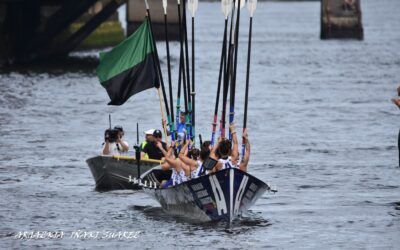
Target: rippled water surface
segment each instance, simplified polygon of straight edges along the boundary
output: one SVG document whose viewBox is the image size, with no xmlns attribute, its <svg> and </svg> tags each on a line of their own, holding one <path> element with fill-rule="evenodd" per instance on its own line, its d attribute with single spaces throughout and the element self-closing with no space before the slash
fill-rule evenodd
<svg viewBox="0 0 400 250">
<path fill-rule="evenodd" d="M 94 191 L 94 181 L 84 160 L 99 153 L 104 130 L 108 125 L 108 113 L 112 113 L 114 124 L 124 125 L 129 143 L 133 146 L 135 138 L 135 125 L 138 121 L 142 130 L 151 128 L 160 123 L 160 113 L 155 91 L 150 90 L 139 94 L 120 107 L 107 107 L 108 97 L 96 78 L 92 67 L 44 68 L 22 69 L 1 72 L 0 80 L 0 248 L 18 247 L 81 248 L 188 248 L 301 248 L 398 248 L 400 241 L 400 211 L 396 209 L 396 202 L 400 201 L 400 169 L 398 165 L 397 138 L 400 111 L 389 102 L 400 80 L 400 2 L 396 0 L 362 0 L 365 41 L 319 41 L 319 2 L 289 3 L 259 3 L 254 19 L 253 50 L 249 114 L 249 131 L 253 149 L 250 172 L 279 189 L 277 194 L 266 193 L 228 232 L 223 223 L 198 224 L 164 214 L 159 205 L 141 192 L 121 191 L 101 193 Z M 219 3 L 201 3 L 198 11 L 197 28 L 197 130 L 206 138 L 210 135 L 223 24 Z M 248 17 L 247 11 L 242 16 L 237 94 L 237 118 L 239 130 L 242 119 Z M 140 231 L 137 239 L 75 239 L 68 236 L 77 230 L 89 231 L 134 232 Z M 63 231 L 67 236 L 60 239 L 22 240 L 14 239 L 16 233 L 28 230 Z M 173 42 L 172 49 L 175 77 L 179 44 Z M 160 42 L 159 47 L 163 68 L 166 62 L 164 44 Z"/>
</svg>

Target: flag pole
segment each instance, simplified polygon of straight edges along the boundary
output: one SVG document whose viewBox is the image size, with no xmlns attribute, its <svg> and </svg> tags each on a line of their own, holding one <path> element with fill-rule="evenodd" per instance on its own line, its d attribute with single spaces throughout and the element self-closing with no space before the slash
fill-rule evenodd
<svg viewBox="0 0 400 250">
<path fill-rule="evenodd" d="M 175 139 L 175 127 L 174 118 L 173 101 L 172 88 L 171 71 L 170 58 L 169 41 L 168 37 L 167 16 L 167 0 L 163 0 L 164 18 L 165 36 L 166 42 L 167 62 L 168 73 L 169 93 L 171 111 L 171 115 L 167 116 L 168 124 L 170 127 L 171 140 L 174 141 Z"/>
<path fill-rule="evenodd" d="M 156 67 L 160 78 L 161 86 L 163 94 L 163 98 L 167 116 L 170 116 L 165 88 L 161 70 L 158 54 L 156 43 L 154 37 L 151 20 L 151 17 L 149 7 L 147 0 L 145 0 L 146 9 L 146 13 L 148 18 L 148 22 L 150 29 L 150 31 L 154 48 L 155 56 Z M 164 113 L 162 107 L 162 98 L 160 98 L 160 93 L 159 93 L 160 105 L 162 115 L 162 119 L 164 122 L 165 118 Z M 168 142 L 166 130 L 166 125 L 163 121 L 162 124 L 164 130 L 166 143 L 167 142 Z M 157 87 L 158 93 L 159 91 L 159 87 L 158 89 Z M 170 130 L 171 132 L 171 128 L 170 126 Z"/>
<path fill-rule="evenodd" d="M 245 98 L 244 111 L 243 130 L 243 134 L 244 133 L 247 126 L 247 115 L 248 105 L 249 85 L 250 65 L 251 50 L 252 32 L 252 28 L 253 14 L 256 8 L 257 0 L 248 0 L 248 9 L 250 13 L 250 22 L 249 29 L 248 48 L 247 64 L 246 79 Z M 242 139 L 242 156 L 244 157 L 246 149 L 246 142 L 244 136 Z"/>
</svg>

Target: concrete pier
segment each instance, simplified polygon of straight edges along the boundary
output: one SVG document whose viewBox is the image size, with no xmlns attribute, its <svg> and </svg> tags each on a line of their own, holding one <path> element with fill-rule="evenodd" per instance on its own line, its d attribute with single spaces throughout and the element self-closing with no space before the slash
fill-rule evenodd
<svg viewBox="0 0 400 250">
<path fill-rule="evenodd" d="M 321 39 L 354 39 L 363 40 L 362 13 L 361 14 L 360 0 L 321 0 L 321 33 L 320 35 Z"/>
</svg>

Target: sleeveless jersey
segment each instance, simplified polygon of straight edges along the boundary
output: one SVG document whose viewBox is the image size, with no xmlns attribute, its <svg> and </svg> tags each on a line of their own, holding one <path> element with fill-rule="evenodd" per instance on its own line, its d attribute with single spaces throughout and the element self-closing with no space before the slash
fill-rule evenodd
<svg viewBox="0 0 400 250">
<path fill-rule="evenodd" d="M 232 160 L 230 156 L 226 159 L 218 159 L 220 160 L 218 161 L 222 163 L 222 169 L 237 168 L 238 168 L 238 165 L 234 165 L 232 162 Z"/>
<path fill-rule="evenodd" d="M 172 173 L 171 178 L 173 182 L 173 185 L 177 185 L 188 180 L 188 179 L 185 174 L 183 170 L 179 171 L 179 172 L 174 169 L 172 169 Z"/>
<path fill-rule="evenodd" d="M 197 168 L 191 172 L 191 177 L 192 179 L 200 177 L 203 171 L 203 166 L 201 161 L 199 160 L 197 160 Z M 208 170 L 206 170 L 205 172 L 206 176 L 208 174 Z"/>
</svg>

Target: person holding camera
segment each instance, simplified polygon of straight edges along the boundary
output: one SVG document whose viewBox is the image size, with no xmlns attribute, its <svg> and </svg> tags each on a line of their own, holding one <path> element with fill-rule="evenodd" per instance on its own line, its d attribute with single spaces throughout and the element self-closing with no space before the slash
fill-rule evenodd
<svg viewBox="0 0 400 250">
<path fill-rule="evenodd" d="M 103 143 L 103 147 L 102 154 L 105 155 L 121 155 L 122 153 L 126 153 L 129 149 L 129 144 L 121 138 L 124 136 L 124 131 L 122 127 L 123 126 L 117 126 L 113 128 L 115 129 L 107 129 L 105 132 L 105 142 Z"/>
</svg>

